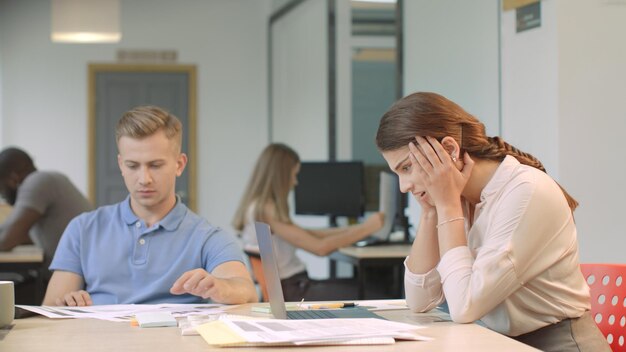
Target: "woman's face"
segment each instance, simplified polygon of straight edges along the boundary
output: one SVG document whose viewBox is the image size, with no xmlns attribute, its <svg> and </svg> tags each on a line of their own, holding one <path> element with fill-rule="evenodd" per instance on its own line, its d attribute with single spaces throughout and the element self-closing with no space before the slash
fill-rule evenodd
<svg viewBox="0 0 626 352">
<path fill-rule="evenodd" d="M 425 190 L 423 183 L 423 181 L 417 172 L 418 165 L 414 165 L 410 156 L 410 151 L 408 146 L 394 150 L 383 152 L 382 155 L 387 162 L 391 170 L 398 175 L 399 181 L 400 191 L 404 193 L 410 192 L 418 201 L 434 206 L 434 204 Z"/>
<path fill-rule="evenodd" d="M 297 176 L 300 170 L 300 163 L 297 163 L 293 168 L 291 172 L 290 183 L 290 187 L 291 189 L 295 187 L 298 183 Z"/>
</svg>

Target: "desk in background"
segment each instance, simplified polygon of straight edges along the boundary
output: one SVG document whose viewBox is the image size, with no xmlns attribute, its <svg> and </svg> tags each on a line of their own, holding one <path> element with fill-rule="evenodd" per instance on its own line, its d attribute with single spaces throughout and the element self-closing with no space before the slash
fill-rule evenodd
<svg viewBox="0 0 626 352">
<path fill-rule="evenodd" d="M 193 351 L 233 351 L 236 349 L 222 348 L 209 346 L 200 336 L 181 336 L 179 328 L 147 328 L 131 327 L 130 324 L 91 319 L 49 319 L 42 316 L 15 320 L 13 329 L 0 342 L 0 350 L 4 352 L 43 352 L 126 351 L 176 351 L 180 352 Z M 376 313 L 390 320 L 408 323 L 426 325 L 424 329 L 418 330 L 421 335 L 433 337 L 433 341 L 399 341 L 392 345 L 358 346 L 294 347 L 289 347 L 281 350 L 297 350 L 309 352 L 366 351 L 387 352 L 454 351 L 481 352 L 502 351 L 515 352 L 536 351 L 535 349 L 475 324 L 458 324 L 450 322 L 440 322 L 429 314 L 416 314 L 406 310 L 381 311 Z M 246 315 L 268 316 L 250 312 L 252 304 L 246 304 L 234 308 L 230 313 Z M 271 349 L 266 347 L 253 348 L 236 348 L 237 351 L 261 351 L 266 352 Z"/>
<path fill-rule="evenodd" d="M 400 298 L 404 296 L 403 278 L 404 272 L 403 262 L 410 252 L 411 244 L 388 244 L 383 245 L 379 245 L 360 247 L 353 246 L 341 248 L 329 255 L 330 259 L 336 261 L 346 262 L 354 266 L 359 287 L 358 292 L 358 299 L 365 299 L 365 291 L 368 280 L 367 269 L 369 268 L 382 267 L 389 268 L 393 271 L 394 279 L 393 298 Z M 335 274 L 331 272 L 331 278 Z"/>
<path fill-rule="evenodd" d="M 37 302 L 41 302 L 43 300 L 44 292 L 43 273 L 44 275 L 43 266 L 44 255 L 42 249 L 34 245 L 22 245 L 15 247 L 12 251 L 4 252 L 0 252 L 0 272 L 16 272 L 34 270 L 37 272 L 35 286 Z"/>
</svg>

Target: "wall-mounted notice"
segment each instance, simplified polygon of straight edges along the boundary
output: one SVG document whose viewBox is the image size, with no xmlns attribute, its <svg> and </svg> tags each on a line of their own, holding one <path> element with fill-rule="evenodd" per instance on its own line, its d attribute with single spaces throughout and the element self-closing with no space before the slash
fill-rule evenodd
<svg viewBox="0 0 626 352">
<path fill-rule="evenodd" d="M 517 33 L 534 28 L 540 27 L 541 23 L 541 2 L 536 2 L 516 9 L 516 31 Z"/>
</svg>

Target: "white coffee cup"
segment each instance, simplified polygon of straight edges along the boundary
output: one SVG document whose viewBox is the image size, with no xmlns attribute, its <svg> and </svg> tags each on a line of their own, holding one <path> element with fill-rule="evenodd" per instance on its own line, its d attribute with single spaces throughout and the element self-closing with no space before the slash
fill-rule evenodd
<svg viewBox="0 0 626 352">
<path fill-rule="evenodd" d="M 14 283 L 11 281 L 0 281 L 0 327 L 8 326 L 13 322 L 15 305 L 14 296 Z"/>
</svg>

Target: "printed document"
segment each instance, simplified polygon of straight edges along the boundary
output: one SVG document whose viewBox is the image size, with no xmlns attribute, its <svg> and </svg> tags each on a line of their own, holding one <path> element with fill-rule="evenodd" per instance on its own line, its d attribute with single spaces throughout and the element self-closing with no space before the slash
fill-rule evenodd
<svg viewBox="0 0 626 352">
<path fill-rule="evenodd" d="M 230 318 L 225 318 L 202 325 L 196 328 L 208 344 L 225 346 L 230 345 L 237 345 L 292 344 L 296 345 L 311 344 L 344 344 L 348 341 L 376 344 L 385 344 L 390 343 L 391 339 L 416 340 L 430 340 L 430 338 L 418 335 L 415 331 L 420 330 L 420 326 L 372 318 L 354 319 L 326 319 L 292 320 L 267 319 L 257 320 L 241 320 Z"/>
<path fill-rule="evenodd" d="M 196 314 L 220 314 L 233 307 L 220 304 L 161 304 L 151 305 L 131 304 L 129 305 L 99 305 L 80 307 L 50 306 L 39 306 L 17 305 L 16 307 L 22 308 L 50 318 L 91 318 L 111 321 L 124 322 L 129 322 L 137 313 L 156 312 L 166 312 L 171 313 L 173 317 L 183 317 Z"/>
</svg>

